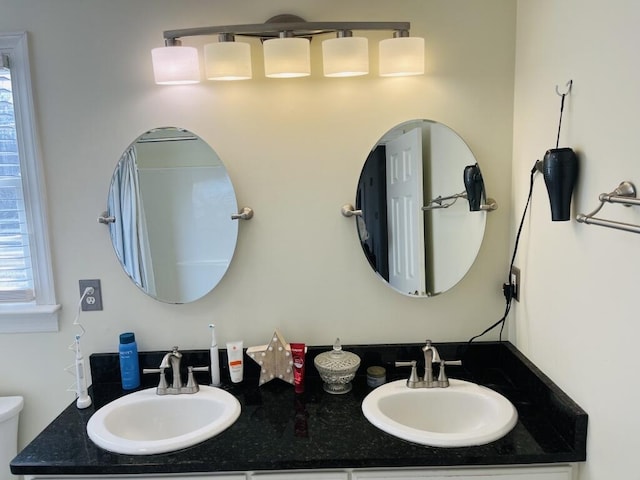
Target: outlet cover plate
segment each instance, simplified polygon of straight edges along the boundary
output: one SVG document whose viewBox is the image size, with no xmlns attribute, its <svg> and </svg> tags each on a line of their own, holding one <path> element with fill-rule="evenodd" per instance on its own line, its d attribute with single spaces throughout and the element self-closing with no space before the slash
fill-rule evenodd
<svg viewBox="0 0 640 480">
<path fill-rule="evenodd" d="M 81 307 L 82 311 L 99 311 L 103 310 L 101 288 L 101 283 L 99 279 L 90 279 L 88 280 L 80 280 L 79 283 L 80 295 L 82 296 L 86 289 L 91 286 L 94 290 L 92 295 L 86 294 L 82 300 Z"/>
<path fill-rule="evenodd" d="M 520 273 L 521 273 L 519 268 L 515 266 L 511 268 L 511 282 L 514 288 L 514 299 L 519 302 L 520 301 L 521 283 L 521 277 Z"/>
</svg>

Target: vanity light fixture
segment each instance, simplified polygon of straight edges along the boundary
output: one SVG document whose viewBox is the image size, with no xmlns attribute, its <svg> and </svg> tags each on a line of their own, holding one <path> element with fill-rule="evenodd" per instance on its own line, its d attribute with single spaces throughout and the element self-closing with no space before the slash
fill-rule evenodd
<svg viewBox="0 0 640 480">
<path fill-rule="evenodd" d="M 218 36 L 218 42 L 205 45 L 204 49 L 206 76 L 207 80 L 244 80 L 252 78 L 252 69 L 250 47 L 248 43 L 240 42 L 236 42 L 233 34 L 227 33 L 220 33 Z"/>
<path fill-rule="evenodd" d="M 401 76 L 420 75 L 424 73 L 424 39 L 417 37 L 410 37 L 407 29 L 403 31 L 395 31 L 393 38 L 380 41 L 379 46 L 379 60 L 380 76 Z"/>
<path fill-rule="evenodd" d="M 304 38 L 295 37 L 291 31 L 284 31 L 279 33 L 279 37 L 265 40 L 263 46 L 265 75 L 270 78 L 291 78 L 309 76 L 311 72 L 310 62 L 310 42 Z"/>
<path fill-rule="evenodd" d="M 186 46 L 181 46 L 179 39 L 178 40 L 166 41 L 166 46 L 152 49 L 152 59 L 154 70 L 155 81 L 157 84 L 170 85 L 175 85 L 199 83 L 200 79 L 200 74 L 197 48 Z"/>
<path fill-rule="evenodd" d="M 368 39 L 364 37 L 354 37 L 351 30 L 342 30 L 337 32 L 337 38 L 324 40 L 322 44 L 324 75 L 328 77 L 344 77 L 365 75 L 369 73 L 369 62 Z"/>
<path fill-rule="evenodd" d="M 204 46 L 206 78 L 210 80 L 237 80 L 252 78 L 250 47 L 248 43 L 235 41 L 238 36 L 261 38 L 263 45 L 265 76 L 272 78 L 287 78 L 307 76 L 311 74 L 310 42 L 315 35 L 336 34 L 335 38 L 325 39 L 322 44 L 324 75 L 328 77 L 343 77 L 365 75 L 369 73 L 369 51 L 367 38 L 353 35 L 353 31 L 393 31 L 393 38 L 382 40 L 379 46 L 380 76 L 397 76 L 418 75 L 424 73 L 424 38 L 409 36 L 410 22 L 307 22 L 295 15 L 285 14 L 270 18 L 266 23 L 260 24 L 201 27 L 167 31 L 163 33 L 166 46 L 151 50 L 155 80 L 159 84 L 180 84 L 197 83 L 200 79 L 198 54 L 195 47 L 181 46 L 181 39 L 185 37 L 218 35 L 218 41 Z"/>
</svg>

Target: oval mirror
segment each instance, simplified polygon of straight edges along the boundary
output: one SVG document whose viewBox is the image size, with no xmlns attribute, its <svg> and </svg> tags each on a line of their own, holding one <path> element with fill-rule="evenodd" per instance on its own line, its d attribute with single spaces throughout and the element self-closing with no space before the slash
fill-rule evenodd
<svg viewBox="0 0 640 480">
<path fill-rule="evenodd" d="M 230 217 L 237 212 L 237 203 L 232 183 L 222 162 L 214 150 L 194 133 L 179 128 L 167 127 L 151 130 L 138 137 L 121 156 L 113 175 L 108 196 L 108 215 L 114 220 L 109 226 L 112 243 L 117 256 L 125 272 L 142 291 L 158 300 L 169 303 L 185 303 L 195 301 L 210 292 L 219 282 L 229 267 L 235 249 L 239 223 Z"/>
<path fill-rule="evenodd" d="M 474 155 L 460 136 L 443 124 L 427 120 L 412 120 L 396 126 L 390 130 L 377 142 L 365 161 L 358 183 L 356 197 L 356 209 L 361 211 L 356 218 L 357 230 L 364 254 L 375 272 L 397 291 L 406 295 L 421 297 L 435 296 L 451 288 L 461 280 L 474 262 L 484 235 L 487 207 L 482 177 Z"/>
</svg>

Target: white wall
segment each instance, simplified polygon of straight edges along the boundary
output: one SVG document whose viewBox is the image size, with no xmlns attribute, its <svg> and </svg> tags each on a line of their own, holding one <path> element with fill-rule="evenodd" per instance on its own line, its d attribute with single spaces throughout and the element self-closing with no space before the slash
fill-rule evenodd
<svg viewBox="0 0 640 480">
<path fill-rule="evenodd" d="M 637 432 L 640 428 L 640 388 L 635 372 L 638 361 L 638 274 L 640 270 L 639 237 L 634 234 L 571 222 L 551 222 L 546 190 L 541 177 L 536 180 L 531 216 L 525 224 L 521 249 L 517 262 L 523 272 L 523 301 L 516 306 L 511 332 L 519 347 L 589 413 L 588 460 L 581 469 L 580 480 L 638 478 L 637 456 L 640 445 Z M 571 146 L 579 153 L 581 170 L 573 205 L 573 213 L 588 213 L 598 205 L 598 194 L 613 190 L 622 180 L 630 180 L 640 187 L 640 163 L 638 157 L 638 112 L 640 105 L 640 71 L 637 48 L 640 43 L 640 3 L 634 0 L 520 0 L 518 4 L 513 174 L 514 222 L 521 214 L 528 189 L 529 168 L 555 144 L 560 99 L 553 90 L 557 84 L 562 92 L 568 80 L 573 79 L 573 89 L 566 102 L 560 146 Z M 640 208 L 628 209 L 618 205 L 606 205 L 599 216 L 603 218 L 640 224 Z"/>
<path fill-rule="evenodd" d="M 508 240 L 515 34 L 515 3 L 510 0 L 351 0 L 245 0 L 109 0 L 0 0 L 0 31 L 29 31 L 37 114 L 45 166 L 57 293 L 63 309 L 59 334 L 0 335 L 4 361 L 0 365 L 0 394 L 24 394 L 27 402 L 21 418 L 21 446 L 32 438 L 75 398 L 67 389 L 74 379 L 62 369 L 72 362 L 73 323 L 79 298 L 78 279 L 101 278 L 105 311 L 82 315 L 84 353 L 115 351 L 119 332 L 134 329 L 140 349 L 207 348 L 207 323 L 216 322 L 220 342 L 242 338 L 247 346 L 263 343 L 278 326 L 286 339 L 328 345 L 338 336 L 346 343 L 404 342 L 465 340 L 499 318 L 503 302 L 498 289 L 506 274 Z M 340 216 L 340 205 L 353 201 L 360 170 L 371 147 L 392 125 L 414 118 L 434 119 L 450 126 L 466 140 L 482 166 L 489 194 L 500 202 L 500 209 L 489 216 L 486 238 L 472 272 L 452 291 L 432 299 L 407 298 L 380 283 L 362 254 L 353 220 Z M 180 306 L 161 304 L 140 293 L 122 271 L 113 254 L 107 230 L 95 220 L 104 209 L 111 175 L 123 151 L 143 130 L 169 125 L 187 128 L 206 140 L 222 158 L 234 183 L 240 206 L 253 206 L 256 217 L 240 225 L 239 241 L 230 270 L 213 292 L 197 302 Z M 256 80 L 167 88 L 153 84 L 149 49 L 162 45 L 162 30 L 215 24 L 259 23 L 287 11 L 311 20 L 409 20 L 414 35 L 426 37 L 427 74 L 423 77 L 384 79 L 374 76 L 351 79 L 325 79 L 316 72 L 310 79 L 263 80 L 258 47 L 254 45 Z M 314 59 L 321 43 L 313 41 Z"/>
</svg>

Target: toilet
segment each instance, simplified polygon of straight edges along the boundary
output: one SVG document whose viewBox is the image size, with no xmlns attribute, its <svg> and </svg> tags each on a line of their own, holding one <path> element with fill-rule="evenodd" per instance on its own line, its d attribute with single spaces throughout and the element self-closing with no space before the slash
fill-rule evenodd
<svg viewBox="0 0 640 480">
<path fill-rule="evenodd" d="M 23 407 L 24 401 L 22 396 L 8 396 L 4 397 L 0 397 L 0 480 L 11 480 L 15 478 L 11 473 L 9 465 L 11 461 L 17 454 L 18 426 L 19 414 Z"/>
</svg>

